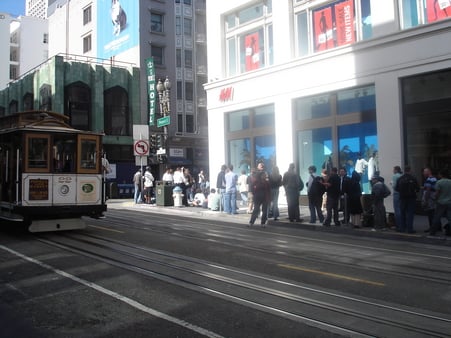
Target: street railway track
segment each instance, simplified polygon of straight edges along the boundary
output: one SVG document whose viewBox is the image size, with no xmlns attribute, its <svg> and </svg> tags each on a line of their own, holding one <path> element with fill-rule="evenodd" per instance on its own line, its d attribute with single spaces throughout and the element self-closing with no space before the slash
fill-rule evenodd
<svg viewBox="0 0 451 338">
<path fill-rule="evenodd" d="M 215 225 L 219 230 L 217 238 L 199 238 L 199 233 L 190 236 L 186 231 L 183 233 L 179 231 L 175 232 L 173 227 L 169 226 L 171 222 L 176 222 L 180 223 L 180 217 L 174 216 L 152 214 L 152 218 L 147 220 L 142 218 L 138 221 L 144 225 L 138 227 L 143 230 L 189 239 L 198 240 L 207 240 L 211 242 L 216 242 L 240 249 L 250 250 L 265 254 L 275 254 L 272 248 L 261 247 L 248 242 L 241 244 L 236 233 L 230 231 L 230 222 L 226 228 L 222 225 L 197 219 L 190 221 L 184 220 L 183 224 L 180 228 L 198 231 L 201 226 L 208 226 L 210 232 L 203 235 L 206 237 L 211 236 L 211 228 Z M 395 270 L 386 268 L 379 264 L 369 265 L 372 258 L 368 257 L 357 266 L 361 269 L 373 272 L 377 274 L 381 273 L 413 280 L 433 282 L 447 286 L 451 284 L 451 270 L 446 272 L 436 271 L 434 269 L 423 266 L 417 274 L 414 264 L 409 266 L 409 271 L 405 271 L 405 266 L 400 264 L 396 264 L 394 259 L 390 265 L 398 268 Z M 451 256 L 425 254 L 409 251 L 406 255 L 406 251 L 386 249 L 374 246 L 363 245 L 347 244 L 340 241 L 341 246 L 347 246 L 354 249 L 370 250 L 374 252 L 391 252 L 408 256 L 413 256 L 437 258 L 448 260 L 451 266 Z M 112 226 L 136 228 L 138 225 L 130 225 L 130 218 L 110 215 L 107 219 L 97 221 L 101 224 Z M 291 234 L 275 232 L 268 227 L 263 232 L 293 240 L 304 241 L 305 238 Z M 330 259 L 326 263 L 348 268 L 355 268 L 356 262 L 349 263 L 343 262 L 336 259 Z M 320 263 L 325 263 L 324 256 L 319 258 L 312 255 L 302 255 L 303 260 Z M 287 251 L 286 251 L 279 253 L 285 257 L 296 259 L 300 257 Z M 326 244 L 330 241 L 322 239 L 321 240 L 310 238 L 307 240 Z M 164 227 L 154 225 L 159 221 L 164 222 Z M 250 230 L 237 223 L 236 226 L 241 228 L 245 231 Z M 226 243 L 224 241 L 228 235 L 231 240 Z M 424 275 L 425 270 L 432 274 Z M 218 235 L 223 229 L 224 232 Z"/>
<path fill-rule="evenodd" d="M 131 244 L 120 240 L 80 232 L 76 233 L 57 233 L 37 236 L 38 241 L 83 255 L 144 275 L 228 301 L 236 303 L 275 315 L 347 336 L 360 337 L 450 337 L 451 318 L 439 314 L 417 311 L 408 307 L 394 305 L 362 298 L 352 297 L 318 288 L 302 285 L 268 275 L 250 272 L 183 255 Z M 116 222 L 110 218 L 110 226 Z"/>
</svg>

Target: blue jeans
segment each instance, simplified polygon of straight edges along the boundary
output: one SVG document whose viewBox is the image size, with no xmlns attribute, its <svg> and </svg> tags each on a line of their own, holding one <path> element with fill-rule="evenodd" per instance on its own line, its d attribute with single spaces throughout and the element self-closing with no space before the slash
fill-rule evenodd
<svg viewBox="0 0 451 338">
<path fill-rule="evenodd" d="M 141 195 L 140 186 L 136 184 L 134 186 L 134 202 L 137 203 L 141 202 Z"/>
<path fill-rule="evenodd" d="M 279 194 L 279 188 L 275 188 L 271 189 L 271 202 L 270 207 L 269 214 L 271 214 L 274 219 L 278 218 L 280 215 L 278 206 Z"/>
<path fill-rule="evenodd" d="M 232 191 L 234 190 L 227 192 L 224 195 L 224 212 L 228 213 L 229 214 L 233 214 L 237 213 L 236 208 L 236 191 Z"/>
<path fill-rule="evenodd" d="M 414 197 L 410 197 L 412 198 L 400 198 L 401 223 L 400 229 L 401 233 L 406 231 L 410 233 L 413 232 L 413 222 L 415 210 L 416 202 L 416 198 Z"/>
</svg>

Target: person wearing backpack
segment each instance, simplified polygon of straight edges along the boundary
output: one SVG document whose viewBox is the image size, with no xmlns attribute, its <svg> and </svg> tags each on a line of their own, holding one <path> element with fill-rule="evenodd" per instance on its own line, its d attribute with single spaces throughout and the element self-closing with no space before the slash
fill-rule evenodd
<svg viewBox="0 0 451 338">
<path fill-rule="evenodd" d="M 410 166 L 405 166 L 404 170 L 404 174 L 399 177 L 396 183 L 395 190 L 399 193 L 400 207 L 400 219 L 401 223 L 399 229 L 400 232 L 415 233 L 415 231 L 413 228 L 413 223 L 415 211 L 417 194 L 420 190 L 420 188 L 417 179 L 411 174 L 411 170 Z"/>
</svg>

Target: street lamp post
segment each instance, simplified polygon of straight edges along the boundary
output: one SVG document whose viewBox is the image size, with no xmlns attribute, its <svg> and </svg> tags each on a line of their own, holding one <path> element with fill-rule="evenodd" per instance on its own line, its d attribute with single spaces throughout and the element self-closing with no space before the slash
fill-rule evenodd
<svg viewBox="0 0 451 338">
<path fill-rule="evenodd" d="M 170 94 L 171 84 L 167 76 L 164 83 L 159 78 L 156 88 L 159 97 L 160 113 L 163 117 L 170 116 Z M 167 125 L 163 125 L 163 146 L 165 150 L 168 136 L 168 129 Z"/>
</svg>

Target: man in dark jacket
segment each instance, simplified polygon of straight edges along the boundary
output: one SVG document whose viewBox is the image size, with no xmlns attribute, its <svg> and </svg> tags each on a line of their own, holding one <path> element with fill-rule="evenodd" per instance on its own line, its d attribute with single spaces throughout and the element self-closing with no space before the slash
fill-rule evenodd
<svg viewBox="0 0 451 338">
<path fill-rule="evenodd" d="M 400 229 L 401 232 L 415 233 L 413 227 L 413 223 L 416 204 L 416 200 L 417 194 L 420 190 L 418 182 L 416 178 L 411 174 L 411 169 L 409 165 L 404 168 L 404 174 L 400 176 L 396 183 L 395 190 L 399 192 L 400 206 L 400 211 L 401 213 L 400 218 L 401 222 Z"/>
<path fill-rule="evenodd" d="M 338 207 L 339 209 L 340 189 L 341 178 L 338 175 L 338 170 L 335 166 L 331 170 L 330 176 L 327 182 L 325 183 L 327 196 L 326 208 L 327 212 L 326 218 L 323 224 L 325 226 L 331 226 L 332 215 L 336 226 L 340 226 L 339 216 Z"/>
<path fill-rule="evenodd" d="M 295 169 L 295 163 L 290 163 L 288 170 L 283 176 L 282 182 L 285 189 L 287 201 L 288 209 L 288 214 L 290 222 L 301 222 L 299 207 L 299 193 L 303 187 L 303 182 L 297 173 Z"/>
</svg>

